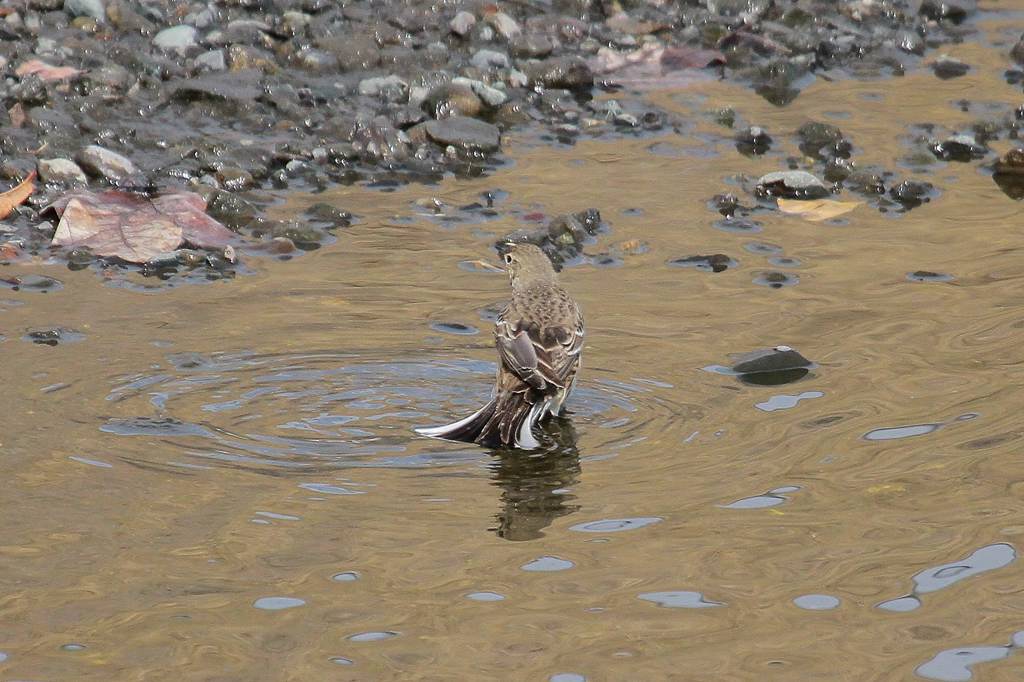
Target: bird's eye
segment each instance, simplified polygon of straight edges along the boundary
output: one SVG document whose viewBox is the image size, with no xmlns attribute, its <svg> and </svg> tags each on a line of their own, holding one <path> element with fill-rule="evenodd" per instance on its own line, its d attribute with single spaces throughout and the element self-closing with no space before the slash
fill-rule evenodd
<svg viewBox="0 0 1024 682">
<path fill-rule="evenodd" d="M 509 253 L 510 254 L 505 254 L 504 259 L 506 263 L 507 264 L 511 265 L 513 261 L 513 256 Z"/>
</svg>

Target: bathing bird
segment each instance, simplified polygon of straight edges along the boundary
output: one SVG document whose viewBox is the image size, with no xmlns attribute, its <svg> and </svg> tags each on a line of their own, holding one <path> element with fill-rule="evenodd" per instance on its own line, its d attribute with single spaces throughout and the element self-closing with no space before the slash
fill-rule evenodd
<svg viewBox="0 0 1024 682">
<path fill-rule="evenodd" d="M 537 448 L 539 444 L 532 429 L 550 415 L 560 414 L 577 378 L 584 341 L 584 319 L 579 306 L 558 281 L 557 274 L 547 255 L 534 244 L 513 243 L 507 245 L 503 258 L 511 286 L 511 300 L 496 319 L 494 335 L 499 358 L 495 387 L 487 404 L 469 416 L 448 425 L 417 428 L 417 433 L 436 438 L 477 443 L 489 447 Z"/>
</svg>

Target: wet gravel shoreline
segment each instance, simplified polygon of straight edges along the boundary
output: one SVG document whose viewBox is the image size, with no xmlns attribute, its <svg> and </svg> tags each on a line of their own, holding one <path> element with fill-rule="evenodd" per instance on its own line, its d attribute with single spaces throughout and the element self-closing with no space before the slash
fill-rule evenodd
<svg viewBox="0 0 1024 682">
<path fill-rule="evenodd" d="M 219 3 L 131 3 L 120 0 L 29 0 L 0 5 L 0 93 L 6 114 L 0 112 L 0 177 L 12 184 L 37 170 L 41 183 L 35 195 L 0 227 L 10 255 L 47 252 L 52 231 L 42 212 L 62 192 L 84 186 L 153 194 L 187 188 L 206 199 L 208 213 L 259 249 L 277 256 L 321 245 L 354 219 L 345 210 L 324 204 L 290 222 L 269 220 L 264 212 L 287 191 L 319 191 L 342 183 L 384 189 L 406 182 L 435 182 L 449 174 L 477 175 L 501 165 L 503 135 L 510 131 L 541 143 L 567 145 L 584 136 L 665 133 L 680 123 L 643 100 L 642 92 L 714 77 L 739 82 L 778 107 L 787 105 L 816 77 L 888 78 L 920 66 L 929 52 L 970 36 L 977 5 L 969 0 L 862 0 L 850 1 L 688 0 L 676 3 L 595 1 L 468 3 L 330 2 L 326 0 L 235 0 Z M 870 194 L 889 193 L 898 208 L 929 199 L 930 187 L 902 186 L 847 164 L 852 146 L 837 128 L 818 124 L 800 132 L 801 147 L 829 183 L 848 181 Z M 533 240 L 571 246 L 560 258 L 569 260 L 596 229 L 569 216 Z M 770 134 L 755 126 L 737 130 L 737 149 L 757 155 L 771 148 Z M 233 263 L 191 254 L 176 265 L 204 264 L 207 279 L 233 272 Z M 933 153 L 976 158 L 971 140 L 953 139 Z M 746 213 L 737 198 L 724 197 L 715 207 L 728 218 Z M 952 79 L 970 66 L 941 60 L 935 73 Z M 749 191 L 763 197 L 787 196 L 758 184 Z M 89 266 L 88 252 L 69 256 L 73 266 Z M 721 112 L 723 126 L 733 125 L 729 112 Z"/>
</svg>

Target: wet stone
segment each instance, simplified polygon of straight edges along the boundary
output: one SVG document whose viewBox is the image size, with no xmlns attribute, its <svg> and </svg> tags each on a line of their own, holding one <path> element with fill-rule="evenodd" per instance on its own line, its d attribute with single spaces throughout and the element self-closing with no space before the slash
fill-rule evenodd
<svg viewBox="0 0 1024 682">
<path fill-rule="evenodd" d="M 800 141 L 799 148 L 805 154 L 814 158 L 823 158 L 829 156 L 849 157 L 851 146 L 843 137 L 842 131 L 835 125 L 819 122 L 807 122 L 798 129 L 797 134 Z"/>
<path fill-rule="evenodd" d="M 104 22 L 106 19 L 106 11 L 102 0 L 64 0 L 64 11 L 73 17 L 79 17 L 83 16 L 91 18 L 98 22 Z"/>
<path fill-rule="evenodd" d="M 80 332 L 70 329 L 57 327 L 51 328 L 32 329 L 28 331 L 23 338 L 24 340 L 38 345 L 55 346 L 68 343 L 73 343 L 84 339 L 85 335 Z"/>
<path fill-rule="evenodd" d="M 929 146 L 932 152 L 937 158 L 947 161 L 968 162 L 975 159 L 982 158 L 988 151 L 986 147 L 978 143 L 973 135 L 957 134 L 940 141 L 933 141 Z"/>
<path fill-rule="evenodd" d="M 826 197 L 830 195 L 830 190 L 824 183 L 813 175 L 804 171 L 780 171 L 766 174 L 757 181 L 755 193 L 762 198 L 775 198 L 779 197 L 795 199 L 817 199 Z"/>
<path fill-rule="evenodd" d="M 767 271 L 759 274 L 752 280 L 754 284 L 776 289 L 790 286 L 794 286 L 799 283 L 799 278 L 795 275 L 774 271 Z"/>
<path fill-rule="evenodd" d="M 172 26 L 161 31 L 154 36 L 152 40 L 154 46 L 163 50 L 171 50 L 176 51 L 188 49 L 197 45 L 197 31 L 193 26 L 185 25 Z"/>
<path fill-rule="evenodd" d="M 593 73 L 585 61 L 578 57 L 555 57 L 540 61 L 527 62 L 520 65 L 521 70 L 526 74 L 530 83 L 547 88 L 562 88 L 570 90 L 581 89 L 588 89 L 593 86 Z"/>
<path fill-rule="evenodd" d="M 117 153 L 96 145 L 90 145 L 79 152 L 76 158 L 78 162 L 85 171 L 91 175 L 101 177 L 113 183 L 130 179 L 139 174 L 138 170 L 130 160 Z"/>
<path fill-rule="evenodd" d="M 471 118 L 458 116 L 445 119 L 430 121 L 424 124 L 424 129 L 428 137 L 435 142 L 442 145 L 451 145 L 461 149 L 488 152 L 493 152 L 498 150 L 500 146 L 500 132 L 497 126 Z"/>
<path fill-rule="evenodd" d="M 680 267 L 693 268 L 704 271 L 718 273 L 737 266 L 738 264 L 735 260 L 724 254 L 714 254 L 710 255 L 695 255 L 678 258 L 667 261 L 667 264 L 674 267 Z"/>
<path fill-rule="evenodd" d="M 62 158 L 42 159 L 38 161 L 38 171 L 40 179 L 44 182 L 70 186 L 75 185 L 84 185 L 88 182 L 85 174 L 78 165 L 69 159 Z"/>
<path fill-rule="evenodd" d="M 449 23 L 449 28 L 451 32 L 459 36 L 466 36 L 476 23 L 476 18 L 472 13 L 465 11 L 459 11 L 452 19 Z"/>
<path fill-rule="evenodd" d="M 890 196 L 908 210 L 920 206 L 922 203 L 929 202 L 934 189 L 931 183 L 911 180 L 905 180 L 890 189 Z"/>
<path fill-rule="evenodd" d="M 933 71 L 938 78 L 945 80 L 960 77 L 968 73 L 970 69 L 969 65 L 959 60 L 953 58 L 946 55 L 941 55 L 932 65 Z"/>
<path fill-rule="evenodd" d="M 813 363 L 793 348 L 786 346 L 777 346 L 772 348 L 753 351 L 743 355 L 736 359 L 732 366 L 732 371 L 741 374 L 748 374 L 770 372 L 777 372 L 803 368 L 810 368 Z"/>
<path fill-rule="evenodd" d="M 227 69 L 227 64 L 224 50 L 220 49 L 216 49 L 204 53 L 196 57 L 194 61 L 197 67 L 212 71 L 223 71 Z"/>
<path fill-rule="evenodd" d="M 773 139 L 762 128 L 755 126 L 751 126 L 737 135 L 736 140 L 736 147 L 739 152 L 747 156 L 752 156 L 761 155 L 767 152 L 770 148 Z"/>
<path fill-rule="evenodd" d="M 919 270 L 907 274 L 907 280 L 915 282 L 949 282 L 955 279 L 952 275 L 923 270 Z"/>
</svg>

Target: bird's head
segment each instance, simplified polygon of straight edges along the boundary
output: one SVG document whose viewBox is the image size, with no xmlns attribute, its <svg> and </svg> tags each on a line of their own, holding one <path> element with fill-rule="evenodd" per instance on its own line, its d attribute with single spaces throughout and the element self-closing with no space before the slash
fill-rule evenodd
<svg viewBox="0 0 1024 682">
<path fill-rule="evenodd" d="M 526 286 L 539 281 L 556 281 L 556 273 L 548 256 L 537 246 L 527 243 L 508 243 L 502 257 L 505 264 L 505 268 L 514 287 L 521 286 Z"/>
</svg>

